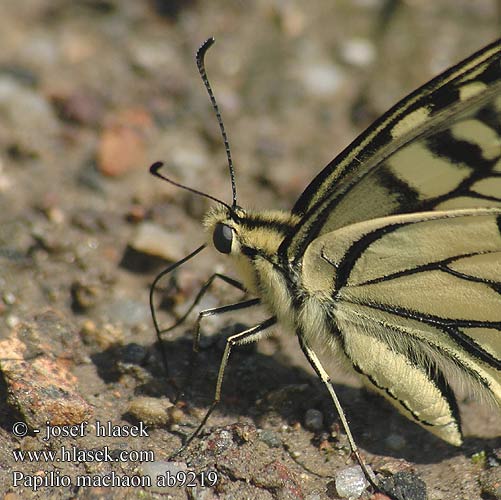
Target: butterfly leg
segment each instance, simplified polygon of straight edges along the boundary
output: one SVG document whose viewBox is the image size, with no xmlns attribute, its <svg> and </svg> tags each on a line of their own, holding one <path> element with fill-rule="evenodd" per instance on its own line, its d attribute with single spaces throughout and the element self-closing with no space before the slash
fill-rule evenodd
<svg viewBox="0 0 501 500">
<path fill-rule="evenodd" d="M 217 378 L 214 398 L 200 424 L 183 445 L 171 458 L 182 452 L 193 440 L 200 432 L 205 425 L 208 419 L 219 402 L 221 394 L 221 389 L 224 377 L 225 370 L 233 347 L 259 341 L 262 338 L 267 335 L 266 330 L 278 322 L 275 317 L 272 317 L 244 331 L 231 336 L 227 340 L 225 348 L 220 365 Z"/>
<path fill-rule="evenodd" d="M 298 336 L 300 346 L 307 359 L 314 370 L 326 387 L 329 393 L 340 418 L 343 428 L 347 436 L 350 447 L 352 452 L 359 464 L 367 479 L 373 487 L 379 490 L 374 474 L 368 469 L 361 455 L 352 435 L 348 422 L 334 388 L 330 377 L 322 365 L 316 354 L 308 344 L 303 335 L 299 331 Z"/>
<path fill-rule="evenodd" d="M 161 330 L 157 333 L 162 334 L 168 332 L 174 329 L 179 326 L 186 320 L 189 315 L 198 304 L 210 287 L 217 277 L 219 279 L 242 291 L 246 291 L 245 290 L 242 284 L 236 280 L 225 275 L 219 273 L 215 273 L 210 276 L 208 280 L 203 284 L 193 302 L 186 311 L 174 324 L 167 328 Z M 212 314 L 218 314 L 216 311 Z M 198 324 L 200 320 L 199 317 Z"/>
<path fill-rule="evenodd" d="M 241 302 L 201 311 L 198 316 L 193 336 L 192 354 L 190 364 L 190 368 L 186 383 L 190 387 L 192 383 L 192 376 L 194 372 L 194 366 L 196 363 L 196 354 L 199 350 L 201 321 L 205 317 L 248 308 L 260 304 L 260 299 L 256 298 Z"/>
<path fill-rule="evenodd" d="M 162 334 L 169 332 L 182 324 L 197 305 L 203 297 L 215 279 L 218 278 L 240 290 L 245 291 L 243 285 L 238 281 L 219 273 L 214 273 L 204 284 L 199 291 L 193 302 L 187 310 L 174 324 L 167 328 L 163 329 L 159 328 L 153 303 L 153 295 L 157 284 L 161 278 L 170 272 L 203 249 L 203 246 L 198 249 L 181 261 L 166 269 L 159 274 L 158 274 L 150 288 L 150 308 L 158 342 L 160 346 L 165 373 L 168 374 L 168 367 L 167 356 L 162 338 Z"/>
<path fill-rule="evenodd" d="M 249 308 L 259 304 L 261 300 L 258 298 L 248 300 L 223 306 L 215 308 L 207 309 L 200 312 L 197 319 L 196 324 L 193 341 L 193 351 L 198 352 L 199 348 L 201 322 L 203 318 L 211 316 L 239 310 Z"/>
</svg>

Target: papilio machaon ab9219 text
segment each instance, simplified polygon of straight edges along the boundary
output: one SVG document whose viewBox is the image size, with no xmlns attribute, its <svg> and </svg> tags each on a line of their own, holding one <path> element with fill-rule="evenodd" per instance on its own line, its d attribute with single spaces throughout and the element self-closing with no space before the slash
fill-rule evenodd
<svg viewBox="0 0 501 500">
<path fill-rule="evenodd" d="M 202 312 L 197 323 L 197 339 L 201 317 L 262 304 L 269 312 L 269 319 L 229 338 L 218 375 L 215 400 L 202 424 L 220 397 L 224 371 L 232 347 L 261 339 L 276 322 L 297 336 L 302 351 L 327 388 L 338 411 L 354 453 L 366 473 L 334 389 L 312 346 L 317 342 L 350 363 L 368 387 L 385 397 L 405 416 L 451 444 L 460 446 L 462 438 L 457 402 L 451 386 L 461 385 L 488 396 L 496 408 L 501 406 L 501 39 L 492 43 L 411 93 L 376 121 L 316 176 L 289 212 L 248 210 L 238 207 L 233 169 L 226 136 L 204 68 L 203 57 L 214 39 L 209 39 L 197 52 L 197 64 L 215 108 L 227 150 L 233 194 L 231 205 L 199 191 L 188 189 L 216 201 L 218 205 L 205 216 L 204 224 L 215 248 L 234 262 L 242 283 L 225 276 L 221 278 L 256 297 L 238 304 Z M 151 290 L 161 277 L 202 250 L 204 245 L 157 277 Z M 153 174 L 179 185 L 160 173 L 161 162 L 150 167 Z M 157 333 L 161 334 L 153 312 Z"/>
</svg>

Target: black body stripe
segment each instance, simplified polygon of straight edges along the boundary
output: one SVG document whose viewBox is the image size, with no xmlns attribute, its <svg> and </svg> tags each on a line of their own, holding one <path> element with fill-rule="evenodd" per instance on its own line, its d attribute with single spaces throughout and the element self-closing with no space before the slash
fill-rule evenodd
<svg viewBox="0 0 501 500">
<path fill-rule="evenodd" d="M 284 235 L 289 234 L 294 227 L 293 225 L 288 223 L 277 220 L 261 218 L 256 218 L 246 217 L 240 220 L 239 225 L 243 226 L 246 229 L 250 230 L 258 228 L 264 228 L 272 230 Z"/>
</svg>

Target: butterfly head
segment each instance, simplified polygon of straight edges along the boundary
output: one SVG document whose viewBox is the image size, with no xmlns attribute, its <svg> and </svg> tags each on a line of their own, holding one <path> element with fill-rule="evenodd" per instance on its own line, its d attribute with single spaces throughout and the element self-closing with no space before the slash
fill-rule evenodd
<svg viewBox="0 0 501 500">
<path fill-rule="evenodd" d="M 237 207 L 228 208 L 221 206 L 213 209 L 205 217 L 204 224 L 208 234 L 209 241 L 218 252 L 230 256 L 246 289 L 252 293 L 258 293 L 258 275 L 262 276 L 266 269 L 274 268 L 278 263 L 278 248 L 294 224 L 293 216 L 287 212 L 275 211 L 250 211 Z"/>
<path fill-rule="evenodd" d="M 205 217 L 204 224 L 214 247 L 219 253 L 230 255 L 240 254 L 242 251 L 240 240 L 240 234 L 242 229 L 241 222 L 245 217 L 245 212 L 239 208 L 233 208 L 229 210 L 224 207 L 221 207 L 210 211 Z"/>
<path fill-rule="evenodd" d="M 240 255 L 252 259 L 258 258 L 260 256 L 269 260 L 276 256 L 279 247 L 284 238 L 293 227 L 295 222 L 291 214 L 279 211 L 247 211 L 239 207 L 219 207 L 210 211 L 205 217 L 204 224 L 210 236 L 213 245 L 218 252 L 234 256 Z"/>
</svg>

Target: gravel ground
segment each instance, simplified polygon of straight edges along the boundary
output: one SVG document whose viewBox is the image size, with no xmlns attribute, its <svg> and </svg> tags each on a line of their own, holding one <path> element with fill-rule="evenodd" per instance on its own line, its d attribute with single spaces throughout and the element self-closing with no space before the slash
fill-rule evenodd
<svg viewBox="0 0 501 500">
<path fill-rule="evenodd" d="M 0 403 L 0 494 L 6 499 L 28 498 L 337 499 L 332 479 L 337 471 L 355 465 L 327 395 L 303 358 L 295 339 L 283 332 L 232 354 L 220 403 L 201 435 L 171 464 L 165 462 L 197 425 L 211 401 L 225 336 L 262 318 L 258 312 L 206 318 L 200 352 L 194 359 L 191 348 L 194 317 L 164 337 L 170 375 L 165 374 L 148 307 L 149 284 L 161 269 L 191 251 L 204 240 L 200 221 L 211 202 L 153 178 L 147 171 L 152 161 L 164 160 L 166 174 L 184 184 L 228 201 L 230 194 L 225 155 L 215 120 L 194 63 L 194 50 L 211 34 L 218 40 L 207 56 L 207 68 L 231 139 L 241 206 L 288 209 L 320 168 L 391 104 L 438 72 L 499 36 L 501 10 L 496 0 L 351 1 L 241 1 L 27 0 L 3 2 L 0 28 L 0 366 L 3 375 Z M 466 437 L 464 447 L 455 450 L 404 419 L 379 399 L 361 392 L 356 380 L 333 367 L 335 383 L 364 456 L 377 472 L 416 473 L 426 484 L 430 500 L 500 498 L 501 467 L 487 467 L 499 462 L 501 421 L 494 410 L 467 399 L 460 402 Z M 218 254 L 207 250 L 164 280 L 156 296 L 160 323 L 167 326 L 181 315 L 213 270 L 232 274 Z M 135 487 L 133 482 L 168 474 L 172 477 L 181 471 L 196 472 L 197 487 Z M 242 294 L 217 281 L 199 305 L 202 309 L 236 301 Z M 123 486 L 108 488 L 113 473 Z"/>
</svg>

